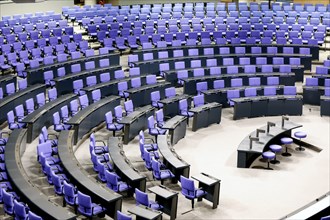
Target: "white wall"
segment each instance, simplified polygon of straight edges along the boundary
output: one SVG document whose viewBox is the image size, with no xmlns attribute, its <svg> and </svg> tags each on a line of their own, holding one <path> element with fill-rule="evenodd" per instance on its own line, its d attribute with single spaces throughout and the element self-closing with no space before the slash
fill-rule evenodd
<svg viewBox="0 0 330 220">
<path fill-rule="evenodd" d="M 50 11 L 54 11 L 57 13 L 61 13 L 62 11 L 62 6 L 73 6 L 75 1 L 71 0 L 48 0 L 44 1 L 35 3 L 16 3 L 12 2 L 4 3 L 0 3 L 0 17 L 6 15 L 20 14 L 29 13 L 34 13 L 39 11 L 42 12 Z"/>
</svg>

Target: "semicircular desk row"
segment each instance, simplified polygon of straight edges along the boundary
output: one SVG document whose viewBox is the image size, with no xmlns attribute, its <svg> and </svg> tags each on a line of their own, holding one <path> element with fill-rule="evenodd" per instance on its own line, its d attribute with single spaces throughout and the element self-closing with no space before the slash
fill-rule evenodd
<svg viewBox="0 0 330 220">
<path fill-rule="evenodd" d="M 94 61 L 95 62 L 95 66 L 96 68 L 100 68 L 99 61 L 103 59 L 108 59 L 110 64 L 113 65 L 120 65 L 119 60 L 120 58 L 119 53 L 112 53 L 108 54 L 97 55 L 89 57 L 84 57 L 77 59 L 73 60 L 69 60 L 65 62 L 60 62 L 49 65 L 40 66 L 40 67 L 32 69 L 26 69 L 27 75 L 28 84 L 31 85 L 39 83 L 44 83 L 44 72 L 49 71 L 57 72 L 58 68 L 64 67 L 66 73 L 70 73 L 71 71 L 71 66 L 76 64 L 80 64 L 81 68 L 81 70 L 86 70 L 84 65 L 83 64 L 90 61 Z"/>
</svg>

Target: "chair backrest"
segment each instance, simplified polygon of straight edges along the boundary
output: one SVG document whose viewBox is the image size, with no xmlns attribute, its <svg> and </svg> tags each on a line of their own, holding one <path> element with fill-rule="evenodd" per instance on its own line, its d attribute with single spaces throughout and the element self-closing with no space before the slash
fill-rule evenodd
<svg viewBox="0 0 330 220">
<path fill-rule="evenodd" d="M 21 203 L 16 200 L 14 200 L 14 209 L 15 219 L 25 219 L 27 218 L 26 207 Z"/>
<path fill-rule="evenodd" d="M 132 217 L 125 214 L 118 210 L 117 211 L 117 220 L 132 220 Z"/>
<path fill-rule="evenodd" d="M 133 88 L 137 88 L 141 87 L 141 79 L 142 78 L 139 77 L 131 79 L 131 87 Z"/>
<path fill-rule="evenodd" d="M 190 199 L 196 198 L 195 197 L 195 190 L 194 181 L 187 178 L 181 175 L 180 177 L 181 189 L 182 187 L 181 192 L 185 197 L 186 197 Z"/>
<path fill-rule="evenodd" d="M 296 87 L 294 86 L 284 86 L 283 93 L 285 95 L 296 95 Z"/>
<path fill-rule="evenodd" d="M 194 106 L 197 107 L 203 105 L 204 105 L 204 94 L 201 94 L 193 97 Z"/>
<path fill-rule="evenodd" d="M 32 113 L 34 110 L 34 102 L 33 98 L 29 98 L 31 99 L 27 99 L 25 102 L 26 108 L 28 114 Z"/>
<path fill-rule="evenodd" d="M 93 103 L 94 103 L 100 100 L 101 98 L 101 90 L 99 89 L 95 90 L 93 90 L 92 93 L 92 97 Z"/>
<path fill-rule="evenodd" d="M 188 104 L 187 99 L 183 99 L 179 101 L 179 108 L 181 112 L 184 111 L 188 111 Z"/>
<path fill-rule="evenodd" d="M 126 116 L 127 115 L 131 114 L 134 110 L 134 106 L 132 100 L 129 100 L 124 102 L 124 107 L 126 112 Z"/>
<path fill-rule="evenodd" d="M 46 102 L 45 95 L 42 91 L 42 93 L 37 94 L 36 99 L 37 99 L 37 103 L 39 108 L 45 105 Z"/>
<path fill-rule="evenodd" d="M 41 217 L 30 211 L 28 213 L 28 219 L 31 220 L 42 220 L 42 217 Z"/>
<path fill-rule="evenodd" d="M 55 88 L 50 89 L 48 91 L 48 95 L 49 101 L 52 101 L 56 99 L 57 97 L 57 89 Z"/>
<path fill-rule="evenodd" d="M 114 109 L 116 121 L 118 122 L 122 119 L 123 115 L 122 108 L 121 106 L 116 106 Z"/>
<path fill-rule="evenodd" d="M 83 214 L 92 215 L 92 204 L 91 197 L 87 195 L 82 193 L 83 192 L 78 191 L 78 208 L 79 212 L 81 212 Z"/>
<path fill-rule="evenodd" d="M 163 109 L 160 109 L 156 111 L 156 119 L 158 126 L 161 126 L 159 127 L 163 126 L 164 122 L 164 116 Z"/>
<path fill-rule="evenodd" d="M 153 116 L 149 116 L 148 119 L 148 128 L 150 129 L 155 128 L 154 116 L 153 118 Z"/>
<path fill-rule="evenodd" d="M 173 87 L 168 87 L 170 88 L 166 88 L 165 91 L 165 97 L 168 98 L 174 97 L 176 94 L 175 88 Z"/>
<path fill-rule="evenodd" d="M 79 99 L 80 105 L 82 109 L 86 108 L 89 104 L 89 102 L 87 94 L 84 95 L 80 96 L 79 95 Z"/>
<path fill-rule="evenodd" d="M 2 192 L 3 200 L 4 208 L 3 206 L 5 213 L 6 213 L 10 215 L 13 215 L 14 209 L 14 200 L 13 195 L 7 192 L 5 188 L 2 188 Z"/>
<path fill-rule="evenodd" d="M 108 72 L 100 74 L 100 82 L 103 83 L 101 82 L 106 82 L 110 81 L 110 74 L 111 73 Z"/>
<path fill-rule="evenodd" d="M 21 79 L 23 80 L 18 80 L 18 88 L 19 90 L 23 90 L 23 89 L 27 88 L 27 79 Z"/>
<path fill-rule="evenodd" d="M 6 91 L 7 95 L 10 95 L 15 93 L 15 84 L 14 83 L 10 83 L 6 85 Z"/>
<path fill-rule="evenodd" d="M 135 189 L 135 193 L 136 205 L 140 205 L 140 204 L 148 207 L 149 205 L 149 203 L 148 194 L 143 192 L 136 188 Z"/>
<path fill-rule="evenodd" d="M 63 190 L 64 198 L 67 203 L 71 205 L 74 205 L 76 203 L 75 199 L 76 195 L 74 186 L 70 184 L 65 180 L 63 182 Z"/>
<path fill-rule="evenodd" d="M 107 170 L 105 170 L 105 177 L 107 182 L 107 186 L 114 191 L 117 192 L 119 191 L 118 180 L 118 176 L 114 173 L 111 172 Z"/>
</svg>

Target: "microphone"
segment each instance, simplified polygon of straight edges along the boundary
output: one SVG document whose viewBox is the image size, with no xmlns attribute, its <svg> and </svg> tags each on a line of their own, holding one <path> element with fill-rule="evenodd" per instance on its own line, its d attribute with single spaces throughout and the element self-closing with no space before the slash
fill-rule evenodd
<svg viewBox="0 0 330 220">
<path fill-rule="evenodd" d="M 261 129 L 256 129 L 256 137 L 259 137 L 260 132 L 261 133 L 265 133 L 265 130 Z"/>
<path fill-rule="evenodd" d="M 284 125 L 284 121 L 287 120 L 288 122 L 289 118 L 285 116 L 282 116 L 282 121 L 281 125 L 283 129 Z"/>
<path fill-rule="evenodd" d="M 274 127 L 276 124 L 272 122 L 267 122 L 267 134 L 269 134 L 270 128 L 270 127 Z"/>
<path fill-rule="evenodd" d="M 252 148 L 252 142 L 255 141 L 259 141 L 259 137 L 252 137 L 251 135 L 249 137 L 250 141 L 250 145 L 249 146 L 251 150 Z"/>
</svg>

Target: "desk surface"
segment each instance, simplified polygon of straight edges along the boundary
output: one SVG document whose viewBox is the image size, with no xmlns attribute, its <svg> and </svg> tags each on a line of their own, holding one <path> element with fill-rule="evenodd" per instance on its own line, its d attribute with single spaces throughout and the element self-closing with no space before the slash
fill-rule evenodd
<svg viewBox="0 0 330 220">
<path fill-rule="evenodd" d="M 108 143 L 109 153 L 114 164 L 126 177 L 132 181 L 141 180 L 141 179 L 145 179 L 146 177 L 140 174 L 137 169 L 133 167 L 129 160 L 125 155 L 125 153 L 122 148 L 122 145 L 118 138 L 114 137 L 110 137 L 108 141 Z"/>
<path fill-rule="evenodd" d="M 118 100 L 120 100 L 120 97 L 118 96 L 108 96 L 110 97 L 106 97 L 95 103 L 90 104 L 90 105 L 85 108 L 81 110 L 67 122 L 69 124 L 78 125 L 89 115 L 99 108 L 111 102 Z"/>
<path fill-rule="evenodd" d="M 155 109 L 154 107 L 150 105 L 147 105 L 139 108 L 135 108 L 137 109 L 132 112 L 132 113 L 122 118 L 122 120 L 118 123 L 123 124 L 130 124 L 137 119 L 146 113 L 151 111 Z"/>
<path fill-rule="evenodd" d="M 221 181 L 221 180 L 215 178 L 209 175 L 202 173 L 196 176 L 192 176 L 192 178 L 198 181 L 210 186 L 215 184 Z"/>
<path fill-rule="evenodd" d="M 30 181 L 25 173 L 24 169 L 20 160 L 21 156 L 20 155 L 24 152 L 25 148 L 26 129 L 15 129 L 11 134 L 9 138 L 7 143 L 7 147 L 5 153 L 5 162 L 9 179 L 14 188 L 16 193 L 28 204 L 32 211 L 41 216 L 45 219 L 76 219 L 76 216 L 72 213 L 50 201 L 48 197 L 45 195 Z"/>
<path fill-rule="evenodd" d="M 188 99 L 192 96 L 185 94 L 181 94 L 183 95 L 177 95 L 173 97 L 162 99 L 158 102 L 165 104 L 168 104 L 179 101 L 180 100 L 184 99 Z"/>
<path fill-rule="evenodd" d="M 161 87 L 169 85 L 172 85 L 168 82 L 159 82 L 155 84 L 145 85 L 140 86 L 142 87 L 135 88 L 131 88 L 126 91 L 126 92 L 131 93 L 135 93 L 139 92 L 143 90 L 146 90 L 151 89 L 157 87 Z"/>
<path fill-rule="evenodd" d="M 233 87 L 228 87 L 217 89 L 211 89 L 203 91 L 202 92 L 202 93 L 207 95 L 217 93 L 225 93 L 230 90 L 238 90 L 242 91 L 248 88 L 256 88 L 257 90 L 261 90 L 265 88 L 266 87 L 270 87 L 266 85 L 262 85 L 260 86 L 249 86 Z M 277 86 L 271 86 L 274 87 L 277 89 L 283 89 L 284 85 L 279 85 Z"/>
<path fill-rule="evenodd" d="M 320 97 L 322 100 L 329 101 L 330 101 L 330 97 L 328 96 L 322 96 Z"/>
<path fill-rule="evenodd" d="M 178 195 L 178 193 L 177 192 L 173 192 L 173 191 L 169 189 L 164 186 L 160 185 L 161 186 L 155 186 L 147 189 L 151 192 L 157 195 L 158 195 L 163 198 L 167 199 L 172 197 L 176 195 Z"/>
<path fill-rule="evenodd" d="M 184 161 L 183 161 L 181 157 L 177 155 L 174 148 L 170 146 L 170 142 L 168 141 L 167 140 L 167 133 L 164 135 L 159 135 L 158 138 L 158 145 L 160 153 L 161 153 L 168 163 L 169 163 L 175 168 L 184 168 L 189 167 L 191 166 Z"/>
<path fill-rule="evenodd" d="M 259 136 L 259 140 L 258 142 L 254 142 L 252 143 L 252 147 L 250 150 L 250 141 L 249 136 L 256 137 L 256 131 L 251 132 L 248 136 L 245 137 L 239 145 L 238 147 L 238 151 L 254 152 L 259 153 L 261 154 L 264 150 L 264 149 L 268 142 L 274 138 L 278 135 L 289 130 L 295 129 L 303 126 L 301 125 L 290 121 L 286 121 L 285 120 L 284 125 L 283 129 L 281 126 L 281 122 L 275 122 L 276 126 L 274 127 L 270 127 L 270 131 L 268 136 L 266 133 L 260 133 Z M 267 125 L 260 128 L 258 128 L 267 131 Z"/>
<path fill-rule="evenodd" d="M 218 103 L 214 102 L 210 103 L 208 103 L 200 106 L 189 109 L 189 111 L 197 113 L 203 111 L 213 108 L 220 107 L 222 107 L 222 105 Z"/>
<path fill-rule="evenodd" d="M 185 116 L 177 115 L 173 117 L 166 121 L 162 127 L 162 128 L 169 129 L 175 129 L 177 125 L 181 123 L 183 121 L 187 119 Z"/>
<path fill-rule="evenodd" d="M 149 220 L 156 219 L 163 214 L 162 213 L 162 212 L 154 210 L 153 210 L 150 208 L 141 205 L 139 206 L 135 206 L 129 209 L 128 208 L 128 213 L 129 212 L 136 215 Z"/>
</svg>

